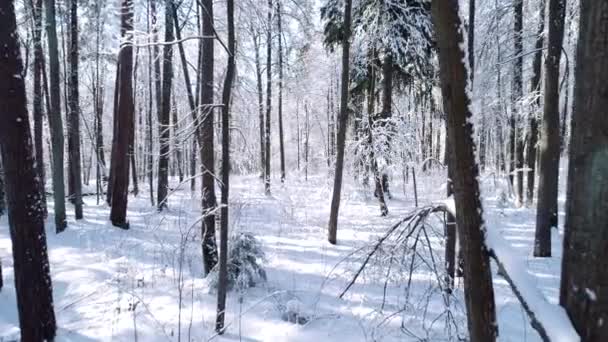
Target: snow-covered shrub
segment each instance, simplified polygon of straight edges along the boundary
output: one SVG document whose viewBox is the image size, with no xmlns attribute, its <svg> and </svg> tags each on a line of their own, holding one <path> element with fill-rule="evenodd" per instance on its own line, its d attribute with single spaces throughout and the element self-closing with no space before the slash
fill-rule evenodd
<svg viewBox="0 0 608 342">
<path fill-rule="evenodd" d="M 230 236 L 228 243 L 228 263 L 227 267 L 228 273 L 228 289 L 230 290 L 235 288 L 242 289 L 253 287 L 262 282 L 266 281 L 266 273 L 263 265 L 266 261 L 265 255 L 261 244 L 252 233 L 240 232 Z M 212 289 L 217 289 L 219 279 L 218 275 L 219 265 L 217 265 L 208 276 L 209 284 Z"/>
<path fill-rule="evenodd" d="M 309 319 L 308 315 L 304 314 L 302 308 L 302 304 L 299 300 L 294 298 L 286 303 L 284 313 L 283 311 L 282 318 L 283 320 L 294 324 L 298 324 L 303 325 L 308 323 Z"/>
</svg>

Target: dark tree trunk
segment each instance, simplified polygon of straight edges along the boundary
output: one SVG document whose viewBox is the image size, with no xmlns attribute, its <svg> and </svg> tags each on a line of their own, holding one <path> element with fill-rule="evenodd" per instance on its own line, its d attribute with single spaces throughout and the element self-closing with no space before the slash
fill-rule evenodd
<svg viewBox="0 0 608 342">
<path fill-rule="evenodd" d="M 605 39 L 606 18 L 608 18 L 608 8 L 604 1 L 582 0 L 580 4 L 580 26 L 576 64 L 576 82 L 571 137 L 569 150 L 570 162 L 568 177 L 568 186 L 564 245 L 560 297 L 560 304 L 564 306 L 575 328 L 580 335 L 581 341 L 596 342 L 608 341 L 608 276 L 608 210 L 608 122 L 605 117 L 608 106 L 605 81 L 608 77 L 608 44 Z"/>
<path fill-rule="evenodd" d="M 338 217 L 340 204 L 343 174 L 346 133 L 348 123 L 349 111 L 348 107 L 349 101 L 349 86 L 350 74 L 349 70 L 350 52 L 351 22 L 352 0 L 345 0 L 344 17 L 344 38 L 342 42 L 342 67 L 341 90 L 340 112 L 337 141 L 336 167 L 334 175 L 334 182 L 329 222 L 328 227 L 328 241 L 332 244 L 337 244 L 337 233 Z"/>
<path fill-rule="evenodd" d="M 222 97 L 222 181 L 221 206 L 220 258 L 219 269 L 218 292 L 216 331 L 221 334 L 224 332 L 224 323 L 228 282 L 228 252 L 229 202 L 230 158 L 230 107 L 232 86 L 236 71 L 235 56 L 234 4 L 233 0 L 227 0 L 228 51 L 229 56 Z"/>
<path fill-rule="evenodd" d="M 6 206 L 5 199 L 4 180 L 4 170 L 2 164 L 2 160 L 0 156 L 0 217 L 5 214 Z"/>
<path fill-rule="evenodd" d="M 515 161 L 515 173 L 517 182 L 515 190 L 516 196 L 518 203 L 523 203 L 523 188 L 524 174 L 523 169 L 524 163 L 523 156 L 524 152 L 522 126 L 519 119 L 522 106 L 521 102 L 523 95 L 523 0 L 515 0 L 514 13 L 514 52 L 516 56 L 514 64 L 514 68 L 511 98 L 512 106 L 512 116 L 514 124 L 514 131 L 512 135 L 514 139 L 512 143 L 514 148 L 513 153 L 513 157 Z"/>
<path fill-rule="evenodd" d="M 255 54 L 256 81 L 258 97 L 259 122 L 260 154 L 260 159 L 261 177 L 264 178 L 265 172 L 265 158 L 264 117 L 264 107 L 263 94 L 262 75 L 260 55 L 260 45 L 259 41 L 260 37 L 259 31 L 253 28 L 252 29 L 253 39 Z"/>
<path fill-rule="evenodd" d="M 179 137 L 179 121 L 177 107 L 177 103 L 175 103 L 175 94 L 174 97 L 174 104 L 172 107 L 172 118 L 173 140 L 173 144 L 175 151 L 175 155 L 178 173 L 180 183 L 183 182 L 184 177 L 183 162 L 183 157 L 182 144 Z"/>
<path fill-rule="evenodd" d="M 265 174 L 265 191 L 266 195 L 270 195 L 271 177 L 271 157 L 270 153 L 271 147 L 270 145 L 272 101 L 272 17 L 273 4 L 272 0 L 268 0 L 268 5 L 267 14 L 268 18 L 267 29 L 267 57 L 266 74 L 267 78 L 266 101 L 265 135 Z"/>
<path fill-rule="evenodd" d="M 162 87 L 161 110 L 159 116 L 159 129 L 160 147 L 158 167 L 157 207 L 160 212 L 167 207 L 167 199 L 169 187 L 169 173 L 170 135 L 171 97 L 173 73 L 173 48 L 172 44 L 166 44 L 163 48 L 163 64 Z M 172 0 L 167 0 L 165 7 L 165 42 L 172 42 L 174 38 L 173 22 L 171 14 L 172 10 Z"/>
<path fill-rule="evenodd" d="M 440 71 L 444 108 L 447 114 L 450 144 L 452 149 L 453 180 L 458 232 L 461 238 L 461 244 L 465 261 L 464 268 L 464 283 L 470 341 L 485 342 L 495 341 L 497 336 L 496 317 L 489 254 L 484 244 L 482 207 L 479 196 L 478 171 L 474 155 L 473 128 L 470 122 L 469 99 L 466 91 L 467 83 L 467 73 L 463 60 L 464 54 L 459 45 L 463 42 L 462 32 L 453 28 L 461 27 L 458 5 L 458 0 L 433 1 L 433 16 L 438 42 Z"/>
<path fill-rule="evenodd" d="M 122 42 L 119 54 L 119 73 L 118 106 L 114 114 L 118 116 L 115 120 L 116 125 L 111 165 L 112 173 L 112 195 L 110 219 L 113 225 L 125 229 L 130 228 L 126 218 L 127 210 L 130 162 L 129 153 L 130 142 L 133 131 L 134 110 L 133 89 L 133 49 L 132 42 L 133 20 L 133 0 L 123 0 L 121 12 L 121 30 Z"/>
<path fill-rule="evenodd" d="M 0 7 L 0 82 L 0 153 L 4 168 L 9 217 L 9 224 L 12 246 L 15 285 L 22 341 L 52 341 L 56 333 L 56 325 L 53 307 L 52 289 L 44 223 L 44 210 L 41 204 L 41 184 L 35 166 L 36 162 L 32 142 L 27 106 L 26 94 L 19 40 L 13 1 L 2 1 Z"/>
<path fill-rule="evenodd" d="M 78 9 L 78 4 L 77 0 L 69 0 L 70 22 L 70 42 L 68 58 L 69 62 L 68 93 L 68 123 L 67 127 L 68 135 L 68 160 L 70 184 L 72 184 L 70 198 L 75 207 L 75 216 L 77 220 L 83 219 L 82 184 L 81 149 L 80 144 L 80 119 L 78 67 L 79 69 L 79 48 Z"/>
<path fill-rule="evenodd" d="M 389 135 L 387 151 L 391 151 L 390 140 L 390 134 L 393 129 L 392 124 L 388 120 L 392 119 L 393 76 L 394 72 L 393 59 L 390 53 L 386 53 L 382 64 L 383 82 L 382 107 L 381 119 L 383 119 L 382 125 L 383 125 Z M 384 171 L 381 175 L 382 181 L 382 190 L 388 197 L 390 200 L 391 196 L 389 186 L 388 174 Z M 390 163 L 388 159 L 385 162 Z"/>
<path fill-rule="evenodd" d="M 283 56 L 282 36 L 283 34 L 282 28 L 281 5 L 281 0 L 277 0 L 277 15 L 278 33 L 277 31 L 278 39 L 278 57 L 279 79 L 278 111 L 279 131 L 280 153 L 281 180 L 282 184 L 285 180 L 286 175 L 285 166 L 284 134 L 283 127 Z"/>
<path fill-rule="evenodd" d="M 153 84 L 159 76 L 153 69 L 153 66 L 156 66 L 157 62 L 156 60 L 158 47 L 154 45 L 154 48 L 148 46 L 148 75 L 149 79 L 148 84 L 149 92 L 147 120 L 147 153 L 146 158 L 147 172 L 150 200 L 152 206 L 155 206 L 154 191 L 154 158 L 153 153 L 154 147 L 153 124 L 154 100 L 154 93 L 155 95 Z M 156 11 L 155 0 L 149 0 L 147 30 L 148 28 L 149 37 L 148 41 L 151 43 L 157 41 L 156 36 L 157 32 L 155 27 L 156 23 Z"/>
<path fill-rule="evenodd" d="M 44 113 L 43 104 L 43 89 L 42 78 L 44 71 L 44 55 L 42 43 L 42 0 L 35 0 L 35 2 L 31 0 L 31 4 L 34 21 L 34 59 L 33 103 L 34 135 L 34 142 L 36 161 L 36 169 L 40 179 L 42 189 L 45 189 L 46 174 L 44 161 L 43 130 Z M 45 217 L 47 216 L 47 209 L 46 192 L 42 190 L 42 205 L 44 209 Z"/>
<path fill-rule="evenodd" d="M 203 170 L 202 185 L 202 206 L 204 218 L 202 227 L 203 231 L 202 250 L 205 274 L 208 274 L 216 265 L 218 261 L 218 253 L 216 241 L 216 230 L 215 223 L 217 203 L 215 191 L 215 168 L 214 125 L 214 111 L 213 107 L 214 95 L 214 41 L 206 38 L 203 43 L 201 96 L 200 97 L 201 104 L 202 126 L 201 132 L 202 138 L 201 149 L 202 147 L 201 162 Z M 203 0 L 202 16 L 203 36 L 211 36 L 214 34 L 213 5 L 213 0 Z"/>
<path fill-rule="evenodd" d="M 551 228 L 558 225 L 557 201 L 558 193 L 558 182 L 560 150 L 559 97 L 559 71 L 564 30 L 565 0 L 549 0 L 549 14 L 548 21 L 549 31 L 548 35 L 549 49 L 545 65 L 545 105 L 543 115 L 543 120 L 540 131 L 539 158 L 539 179 L 534 256 L 539 257 L 551 257 Z"/>
<path fill-rule="evenodd" d="M 50 102 L 51 112 L 48 113 L 48 117 L 51 135 L 52 156 L 53 188 L 55 223 L 57 233 L 64 231 L 67 227 L 65 208 L 64 172 L 63 168 L 64 160 L 64 142 L 63 125 L 61 113 L 60 70 L 55 12 L 55 0 L 46 0 L 45 4 L 46 8 L 46 21 L 49 53 L 50 75 Z"/>
<path fill-rule="evenodd" d="M 368 67 L 369 84 L 367 91 L 368 100 L 367 103 L 368 135 L 367 140 L 369 151 L 369 159 L 375 186 L 374 195 L 378 199 L 380 208 L 381 216 L 385 216 L 388 215 L 388 210 L 385 199 L 382 178 L 378 168 L 378 162 L 376 156 L 373 135 L 375 110 L 376 106 L 375 98 L 376 78 L 375 68 L 371 63 Z M 376 53 L 370 54 L 375 57 L 372 59 L 375 60 Z"/>
<path fill-rule="evenodd" d="M 192 87 L 186 54 L 182 41 L 178 45 L 186 89 L 187 89 L 188 101 L 194 127 L 195 140 L 192 146 L 192 154 L 190 160 L 191 186 L 191 190 L 194 191 L 195 187 L 196 160 L 197 146 L 202 146 L 202 138 L 200 133 L 199 120 L 197 113 L 198 103 L 199 99 L 195 97 L 192 91 Z M 172 13 L 174 25 L 176 29 L 176 37 L 179 42 L 182 39 L 181 30 L 178 19 L 177 8 L 174 3 L 172 5 L 173 9 Z M 178 150 L 178 161 L 180 164 L 180 182 L 183 182 L 183 172 L 181 168 L 182 151 L 180 146 Z M 177 112 L 175 109 L 174 114 L 174 129 L 177 130 L 178 123 L 177 116 Z M 200 90 L 200 71 L 197 75 L 197 95 Z M 198 66 L 200 67 L 202 55 L 199 47 L 199 62 Z M 200 16 L 199 6 L 197 6 L 197 12 Z"/>
<path fill-rule="evenodd" d="M 528 204 L 532 204 L 534 200 L 535 183 L 536 175 L 537 146 L 538 140 L 538 121 L 536 113 L 536 109 L 540 108 L 541 104 L 541 92 L 540 88 L 541 84 L 542 58 L 543 52 L 542 50 L 544 43 L 545 9 L 545 0 L 541 0 L 540 7 L 540 24 L 537 32 L 537 36 L 535 46 L 536 51 L 534 57 L 531 84 L 531 92 L 535 94 L 536 98 L 534 102 L 533 112 L 530 116 L 528 122 L 526 161 L 528 171 L 527 178 L 527 200 Z"/>
<path fill-rule="evenodd" d="M 475 21 L 476 7 L 475 0 L 469 0 L 468 27 L 467 35 L 468 49 L 468 59 L 470 76 L 470 87 L 473 88 L 474 81 L 475 67 Z"/>
</svg>

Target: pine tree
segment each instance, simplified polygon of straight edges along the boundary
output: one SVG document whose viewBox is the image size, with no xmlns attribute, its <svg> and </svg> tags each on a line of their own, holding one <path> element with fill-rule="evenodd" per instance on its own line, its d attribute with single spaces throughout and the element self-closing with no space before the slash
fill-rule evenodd
<svg viewBox="0 0 608 342">
<path fill-rule="evenodd" d="M 6 181 L 6 192 L 10 217 L 9 224 L 12 247 L 15 285 L 22 341 L 52 341 L 57 333 L 53 306 L 52 289 L 44 223 L 44 209 L 41 203 L 41 192 L 43 191 L 35 165 L 36 161 L 31 137 L 22 61 L 14 6 L 13 1 L 2 1 L 0 5 L 0 68 L 0 150 Z"/>
<path fill-rule="evenodd" d="M 349 101 L 350 60 L 350 51 L 352 4 L 352 0 L 345 0 L 344 5 L 344 20 L 340 31 L 340 35 L 342 40 L 342 68 L 340 112 L 338 126 L 336 164 L 334 176 L 334 181 L 328 229 L 328 241 L 332 244 L 337 244 L 337 232 L 338 218 L 341 196 L 344 160 L 346 133 L 349 116 L 349 111 L 348 107 Z"/>
<path fill-rule="evenodd" d="M 233 0 L 227 0 L 228 58 L 228 64 L 224 84 L 222 98 L 222 177 L 221 214 L 220 250 L 218 292 L 217 311 L 217 316 L 215 330 L 221 334 L 224 332 L 224 326 L 226 303 L 226 296 L 228 288 L 228 243 L 229 211 L 230 167 L 230 109 L 232 88 L 236 70 L 235 45 L 234 4 Z"/>
<path fill-rule="evenodd" d="M 608 122 L 605 117 L 608 104 L 605 81 L 608 76 L 608 43 L 606 39 L 606 18 L 608 18 L 608 7 L 604 1 L 580 0 L 580 24 L 576 63 L 576 82 L 570 147 L 566 215 L 560 298 L 560 303 L 566 310 L 582 341 L 591 342 L 608 341 L 608 302 L 607 297 L 608 271 L 608 204 Z"/>
<path fill-rule="evenodd" d="M 216 226 L 215 228 L 217 201 L 215 191 L 215 167 L 214 126 L 214 110 L 213 106 L 214 98 L 214 78 L 213 74 L 214 70 L 214 41 L 210 39 L 203 40 L 202 70 L 203 74 L 202 78 L 201 93 L 201 119 L 202 149 L 201 162 L 203 170 L 202 185 L 202 205 L 204 218 L 203 223 L 203 233 L 202 250 L 205 269 L 205 274 L 207 274 L 216 266 L 218 259 L 218 255 L 216 239 Z M 213 5 L 213 0 L 203 0 L 202 14 L 203 36 L 211 36 L 214 34 Z"/>
<path fill-rule="evenodd" d="M 121 12 L 121 35 L 123 40 L 119 54 L 117 89 L 118 98 L 116 102 L 115 119 L 116 126 L 114 132 L 114 137 L 111 166 L 112 197 L 110 218 L 113 225 L 125 229 L 129 228 L 126 216 L 127 212 L 130 162 L 129 157 L 129 149 L 134 122 L 133 77 L 133 53 L 132 38 L 134 10 L 132 0 L 123 0 Z"/>
<path fill-rule="evenodd" d="M 474 342 L 488 342 L 496 340 L 497 335 L 495 307 L 489 256 L 484 244 L 484 226 L 478 180 L 479 173 L 474 154 L 475 145 L 472 139 L 473 127 L 470 121 L 471 115 L 469 108 L 470 100 L 466 92 L 468 77 L 464 62 L 464 54 L 461 48 L 463 37 L 462 31 L 455 29 L 461 27 L 458 0 L 447 0 L 443 1 L 434 1 L 432 5 L 439 52 L 440 73 L 443 102 L 448 121 L 448 136 L 452 155 L 454 197 L 457 213 L 456 218 L 464 259 L 464 282 L 469 334 L 470 340 Z"/>
<path fill-rule="evenodd" d="M 548 24 L 549 28 L 548 39 L 549 48 L 547 58 L 545 62 L 545 88 L 544 95 L 545 103 L 540 133 L 539 156 L 539 167 L 538 198 L 534 252 L 535 257 L 551 257 L 551 228 L 557 228 L 558 222 L 557 202 L 560 152 L 559 98 L 559 72 L 564 31 L 565 9 L 565 0 L 549 0 Z"/>
<path fill-rule="evenodd" d="M 75 207 L 75 216 L 77 220 L 83 218 L 82 181 L 82 173 L 80 139 L 80 116 L 79 93 L 79 47 L 78 8 L 78 0 L 69 0 L 69 24 L 70 28 L 69 51 L 68 58 L 69 62 L 68 91 L 68 126 L 67 124 L 68 138 L 69 184 L 71 184 L 69 196 Z"/>
<path fill-rule="evenodd" d="M 53 191 L 55 218 L 55 224 L 57 233 L 64 231 L 67 226 L 65 207 L 65 191 L 64 172 L 63 168 L 64 162 L 64 144 L 63 121 L 61 113 L 60 74 L 59 56 L 57 39 L 55 9 L 55 0 L 45 0 L 46 14 L 46 22 L 49 56 L 50 80 L 50 111 L 48 117 L 51 135 L 53 175 Z"/>
</svg>

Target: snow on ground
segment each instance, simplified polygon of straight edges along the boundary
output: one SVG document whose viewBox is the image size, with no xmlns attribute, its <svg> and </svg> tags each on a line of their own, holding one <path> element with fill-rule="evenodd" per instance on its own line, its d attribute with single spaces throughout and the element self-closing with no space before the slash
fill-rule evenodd
<svg viewBox="0 0 608 342">
<path fill-rule="evenodd" d="M 59 328 L 57 341 L 333 341 L 416 341 L 424 337 L 439 341 L 446 326 L 433 322 L 423 327 L 419 317 L 443 310 L 441 296 L 428 295 L 424 311 L 414 315 L 399 309 L 404 297 L 403 284 L 392 282 L 385 284 L 382 274 L 367 271 L 343 299 L 337 298 L 360 265 L 362 253 L 356 251 L 374 241 L 414 208 L 411 182 L 404 187 L 397 179 L 393 185 L 393 199 L 388 201 L 390 215 L 385 218 L 380 217 L 377 202 L 369 191 L 355 185 L 349 176 L 343 192 L 337 247 L 326 243 L 326 228 L 331 197 L 331 178 L 324 174 L 309 178 L 308 182 L 289 179 L 283 188 L 275 181 L 272 196 L 265 196 L 258 176 L 234 176 L 231 182 L 231 230 L 253 232 L 262 243 L 267 257 L 267 283 L 242 292 L 232 291 L 228 295 L 227 333 L 220 338 L 213 333 L 216 299 L 201 276 L 200 225 L 196 221 L 200 211 L 200 198 L 193 197 L 187 184 L 171 196 L 168 211 L 160 214 L 151 206 L 145 188 L 139 198 L 129 198 L 130 231 L 113 228 L 108 222 L 109 208 L 104 204 L 97 205 L 95 197 L 85 197 L 85 219 L 77 222 L 70 219 L 68 231 L 55 236 L 52 215 L 47 221 L 47 227 L 56 312 Z M 517 207 L 500 199 L 493 179 L 487 177 L 483 182 L 486 219 L 488 226 L 503 237 L 525 262 L 539 289 L 551 304 L 558 302 L 562 231 L 553 233 L 553 258 L 539 259 L 531 257 L 534 234 L 534 209 Z M 495 293 L 501 341 L 540 341 L 507 283 L 494 273 Z M 11 246 L 6 216 L 0 219 L 0 252 L 6 285 L 0 294 L 0 342 L 14 340 L 19 335 L 12 270 Z M 420 206 L 442 200 L 445 194 L 444 175 L 438 173 L 418 176 Z M 462 283 L 458 281 L 453 301 L 456 329 L 461 334 L 466 331 L 466 319 L 462 305 Z M 295 306 L 312 320 L 303 325 L 292 324 L 281 319 L 285 308 Z M 413 276 L 416 290 L 424 288 L 428 274 L 417 271 Z"/>
</svg>

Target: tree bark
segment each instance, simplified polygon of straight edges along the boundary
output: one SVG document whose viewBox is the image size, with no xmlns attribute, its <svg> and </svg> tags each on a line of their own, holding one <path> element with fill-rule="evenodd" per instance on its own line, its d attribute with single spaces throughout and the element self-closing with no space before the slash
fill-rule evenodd
<svg viewBox="0 0 608 342">
<path fill-rule="evenodd" d="M 203 223 L 203 233 L 202 249 L 205 274 L 208 274 L 216 265 L 218 261 L 218 255 L 216 239 L 216 226 L 215 228 L 217 201 L 215 191 L 215 168 L 214 125 L 214 112 L 213 108 L 214 94 L 214 41 L 206 38 L 203 42 L 201 98 L 202 129 L 201 130 L 202 140 L 201 147 L 202 149 L 201 162 L 203 170 L 202 185 L 202 205 L 204 218 Z M 204 0 L 202 14 L 203 36 L 209 36 L 214 35 L 213 0 Z"/>
<path fill-rule="evenodd" d="M 2 163 L 2 159 L 0 156 L 0 217 L 5 214 L 6 206 L 5 198 L 4 181 L 4 171 Z"/>
<path fill-rule="evenodd" d="M 380 208 L 381 216 L 388 216 L 388 210 L 385 199 L 382 178 L 382 176 L 379 171 L 377 158 L 376 157 L 373 135 L 375 110 L 376 106 L 375 98 L 376 78 L 375 66 L 371 62 L 368 66 L 369 85 L 367 91 L 368 100 L 367 103 L 368 135 L 367 140 L 369 151 L 369 159 L 375 186 L 374 192 L 374 196 L 378 199 Z M 376 60 L 376 53 L 372 52 L 370 55 L 372 56 L 371 60 Z"/>
<path fill-rule="evenodd" d="M 389 136 L 387 140 L 388 145 L 386 150 L 390 152 L 391 148 L 390 137 L 393 129 L 392 122 L 388 121 L 392 118 L 393 87 L 393 78 L 394 71 L 392 55 L 387 51 L 382 63 L 383 83 L 382 106 L 382 110 L 381 119 L 383 120 L 382 124 Z M 381 180 L 382 190 L 388 197 L 390 200 L 391 196 L 389 188 L 388 174 L 385 170 L 381 175 Z M 391 163 L 387 158 L 386 163 Z"/>
<path fill-rule="evenodd" d="M 563 258 L 560 297 L 560 304 L 565 307 L 570 318 L 582 341 L 591 342 L 608 341 L 608 272 L 608 213 L 606 209 L 608 205 L 608 122 L 605 117 L 608 106 L 605 81 L 608 76 L 608 41 L 606 41 L 606 18 L 608 18 L 608 7 L 603 1 L 583 0 L 580 3 L 580 26 L 576 64 L 576 82 L 569 154 L 570 158 Z"/>
<path fill-rule="evenodd" d="M 119 56 L 119 73 L 118 106 L 115 112 L 116 117 L 115 121 L 116 125 L 111 165 L 112 171 L 112 192 L 110 220 L 114 226 L 125 229 L 130 228 L 126 218 L 127 210 L 130 162 L 129 157 L 130 144 L 133 129 L 134 111 L 133 88 L 133 49 L 132 42 L 133 20 L 133 0 L 123 0 L 121 12 L 121 31 L 122 41 Z"/>
<path fill-rule="evenodd" d="M 474 155 L 473 128 L 470 122 L 469 99 L 466 91 L 467 83 L 467 73 L 464 63 L 464 54 L 460 47 L 463 40 L 459 15 L 458 0 L 447 0 L 432 2 L 432 14 L 435 25 L 439 52 L 440 75 L 444 107 L 448 120 L 449 139 L 453 154 L 452 160 L 454 193 L 457 215 L 456 219 L 465 261 L 464 268 L 464 283 L 470 341 L 476 342 L 488 342 L 496 340 L 497 334 L 495 306 L 489 257 L 488 252 L 484 244 L 484 224 L 482 216 L 482 207 L 479 196 L 478 169 Z"/>
<path fill-rule="evenodd" d="M 70 19 L 69 50 L 68 58 L 69 62 L 68 93 L 68 123 L 67 127 L 68 137 L 68 157 L 69 175 L 72 193 L 68 194 L 75 207 L 75 216 L 77 220 L 84 218 L 83 217 L 82 184 L 82 175 L 80 133 L 80 116 L 79 93 L 79 48 L 78 9 L 78 0 L 69 0 Z"/>
<path fill-rule="evenodd" d="M 9 224 L 14 264 L 14 276 L 21 335 L 21 341 L 52 341 L 56 333 L 56 324 L 53 306 L 52 289 L 44 223 L 44 210 L 41 204 L 41 182 L 35 166 L 36 162 L 31 137 L 22 60 L 13 1 L 2 1 L 0 7 L 0 81 L 0 152 L 5 174 L 8 209 L 10 213 Z"/>
<path fill-rule="evenodd" d="M 537 36 L 535 46 L 536 51 L 533 62 L 533 72 L 531 82 L 531 92 L 536 93 L 533 112 L 530 116 L 528 123 L 526 162 L 528 170 L 527 179 L 527 200 L 528 204 L 532 204 L 534 200 L 536 173 L 537 150 L 538 136 L 538 119 L 536 113 L 536 109 L 541 107 L 541 82 L 542 60 L 544 40 L 545 12 L 545 0 L 541 0 L 540 7 L 540 24 L 537 32 Z"/>
<path fill-rule="evenodd" d="M 265 172 L 265 157 L 264 116 L 264 107 L 263 94 L 262 75 L 260 55 L 260 42 L 259 44 L 260 34 L 256 29 L 252 28 L 253 41 L 255 53 L 256 82 L 257 87 L 258 99 L 259 121 L 260 155 L 260 159 L 261 177 L 264 178 Z"/>
<path fill-rule="evenodd" d="M 267 15 L 268 19 L 267 28 L 267 56 L 266 74 L 267 78 L 266 101 L 265 135 L 265 191 L 266 195 L 270 195 L 271 177 L 271 157 L 270 153 L 271 149 L 270 143 L 271 125 L 272 99 L 272 17 L 273 4 L 272 0 L 268 0 L 268 11 Z"/>
<path fill-rule="evenodd" d="M 30 0 L 31 9 L 34 22 L 34 32 L 33 36 L 34 42 L 34 54 L 33 107 L 34 129 L 34 142 L 36 161 L 36 169 L 40 179 L 42 189 L 45 189 L 46 176 L 44 158 L 43 133 L 44 110 L 43 107 L 43 91 L 42 76 L 45 71 L 44 64 L 44 53 L 42 43 L 42 0 Z M 42 190 L 42 204 L 44 209 L 45 217 L 47 216 L 47 209 L 46 192 Z"/>
<path fill-rule="evenodd" d="M 558 226 L 558 203 L 557 205 L 560 150 L 559 99 L 559 73 L 562 45 L 564 33 L 565 0 L 549 0 L 549 14 L 548 21 L 549 31 L 548 35 L 549 49 L 547 58 L 545 62 L 545 105 L 543 113 L 543 120 L 540 131 L 539 158 L 539 166 L 540 170 L 539 177 L 538 198 L 534 252 L 535 257 L 551 257 L 551 228 Z"/>
<path fill-rule="evenodd" d="M 227 269 L 228 265 L 228 251 L 229 203 L 230 160 L 230 107 L 232 86 L 236 71 L 235 56 L 234 4 L 233 0 L 227 0 L 228 51 L 228 64 L 224 84 L 222 99 L 223 106 L 222 111 L 222 182 L 221 205 L 220 262 L 219 266 L 218 297 L 216 331 L 221 334 L 224 332 L 224 325 L 228 279 Z"/>
<path fill-rule="evenodd" d="M 159 117 L 159 129 L 160 147 L 158 171 L 157 206 L 159 212 L 167 208 L 167 199 L 169 187 L 169 173 L 170 133 L 171 99 L 173 72 L 173 48 L 172 44 L 166 44 L 163 48 L 163 64 L 162 87 L 161 109 Z M 172 0 L 167 0 L 165 7 L 165 42 L 172 42 L 174 39 L 174 34 L 172 18 L 171 14 L 172 10 Z"/>
<path fill-rule="evenodd" d="M 514 140 L 512 144 L 514 148 L 513 153 L 515 172 L 517 182 L 515 190 L 516 196 L 518 203 L 523 203 L 523 188 L 524 174 L 523 170 L 524 162 L 524 152 L 522 126 L 519 118 L 521 114 L 521 102 L 523 95 L 523 0 L 515 0 L 514 13 L 514 52 L 516 56 L 514 63 L 514 70 L 511 96 L 512 108 L 512 119 L 514 123 L 514 131 L 512 134 Z"/>
<path fill-rule="evenodd" d="M 349 111 L 348 107 L 349 101 L 349 88 L 350 74 L 349 70 L 350 54 L 351 22 L 352 0 L 345 0 L 343 30 L 344 28 L 344 37 L 342 43 L 342 66 L 341 93 L 340 112 L 337 141 L 336 168 L 334 175 L 334 182 L 328 230 L 328 241 L 332 244 L 337 244 L 337 228 L 340 203 L 344 163 L 344 159 L 346 132 L 348 123 Z"/>
<path fill-rule="evenodd" d="M 55 0 L 46 0 L 46 20 L 49 56 L 50 76 L 50 102 L 51 112 L 48 113 L 48 117 L 51 135 L 52 156 L 53 188 L 56 233 L 63 232 L 67 227 L 65 208 L 65 203 L 64 172 L 63 168 L 64 162 L 64 144 L 63 125 L 61 113 L 60 70 L 56 27 L 55 8 Z"/>
<path fill-rule="evenodd" d="M 277 17 L 278 33 L 277 31 L 278 39 L 278 57 L 279 79 L 278 111 L 279 130 L 280 154 L 281 182 L 284 183 L 286 175 L 285 166 L 285 152 L 284 141 L 283 118 L 283 86 L 284 82 L 283 67 L 283 50 L 282 37 L 283 33 L 282 28 L 281 0 L 277 0 Z"/>
</svg>

